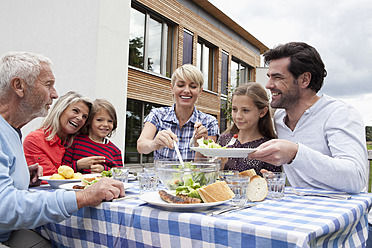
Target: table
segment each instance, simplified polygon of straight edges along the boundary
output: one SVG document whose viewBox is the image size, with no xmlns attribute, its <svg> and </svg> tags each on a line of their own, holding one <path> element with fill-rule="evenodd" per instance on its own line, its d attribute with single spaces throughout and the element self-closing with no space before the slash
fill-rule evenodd
<svg viewBox="0 0 372 248">
<path fill-rule="evenodd" d="M 36 230 L 51 241 L 55 247 L 266 247 L 364 247 L 368 234 L 368 224 L 367 215 L 372 203 L 372 194 L 354 194 L 350 200 L 338 200 L 320 197 L 304 196 L 295 196 L 287 187 L 285 197 L 279 200 L 271 200 L 267 199 L 259 203 L 255 207 L 221 216 L 214 217 L 205 215 L 206 211 L 194 212 L 186 212 L 168 211 L 148 204 L 138 198 L 114 202 L 104 202 L 96 207 L 86 207 L 81 209 L 66 220 L 59 223 L 51 223 L 38 228 Z M 135 186 L 127 191 L 127 195 L 138 195 L 138 182 Z M 329 192 L 320 190 L 299 189 L 303 191 L 316 192 Z"/>
</svg>

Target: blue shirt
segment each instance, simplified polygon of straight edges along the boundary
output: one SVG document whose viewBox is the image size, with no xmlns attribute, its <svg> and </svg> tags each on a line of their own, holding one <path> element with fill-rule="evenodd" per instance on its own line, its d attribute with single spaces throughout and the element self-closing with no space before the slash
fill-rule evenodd
<svg viewBox="0 0 372 248">
<path fill-rule="evenodd" d="M 0 242 L 7 241 L 12 230 L 21 229 L 30 229 L 51 222 L 59 222 L 69 217 L 71 213 L 78 210 L 76 200 L 75 192 L 71 191 L 59 190 L 52 192 L 42 191 L 31 193 L 28 190 L 30 180 L 30 176 L 24 154 L 20 137 L 16 130 L 0 115 L 0 202 Z"/>
<path fill-rule="evenodd" d="M 186 123 L 180 128 L 179 122 L 176 116 L 174 108 L 175 104 L 171 107 L 165 107 L 152 109 L 148 116 L 145 118 L 144 122 L 149 122 L 155 125 L 157 131 L 154 137 L 156 136 L 157 132 L 164 130 L 169 129 L 175 134 L 176 134 L 179 140 L 178 144 L 181 155 L 183 159 L 188 159 L 194 158 L 195 152 L 189 148 L 189 143 L 191 139 L 194 130 L 194 126 L 196 122 L 201 122 L 203 126 L 207 128 L 208 132 L 208 136 L 219 136 L 219 128 L 218 123 L 216 118 L 208 114 L 206 114 L 198 110 L 194 106 L 194 110 L 192 115 Z M 168 158 L 177 158 L 175 149 L 170 149 L 166 147 L 161 149 L 154 151 L 154 160 Z"/>
</svg>

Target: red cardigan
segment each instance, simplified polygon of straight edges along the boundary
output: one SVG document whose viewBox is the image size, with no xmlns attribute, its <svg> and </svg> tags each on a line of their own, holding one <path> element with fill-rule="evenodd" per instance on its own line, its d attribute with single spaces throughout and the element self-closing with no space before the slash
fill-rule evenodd
<svg viewBox="0 0 372 248">
<path fill-rule="evenodd" d="M 25 155 L 28 166 L 38 163 L 43 167 L 43 175 L 46 176 L 52 175 L 59 172 L 57 171 L 62 162 L 65 151 L 64 145 L 61 142 L 60 138 L 56 135 L 51 141 L 47 141 L 45 132 L 42 128 L 32 132 L 26 136 L 23 145 Z"/>
</svg>

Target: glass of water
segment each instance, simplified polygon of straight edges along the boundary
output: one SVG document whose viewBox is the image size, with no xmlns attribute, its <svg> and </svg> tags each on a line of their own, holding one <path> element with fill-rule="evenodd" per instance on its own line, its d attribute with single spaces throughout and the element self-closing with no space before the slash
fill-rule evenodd
<svg viewBox="0 0 372 248">
<path fill-rule="evenodd" d="M 268 173 L 263 173 L 263 177 L 266 179 L 268 186 L 268 198 L 275 199 L 279 199 L 283 197 L 284 195 L 286 178 L 286 174 L 283 172 L 266 172 Z"/>
<path fill-rule="evenodd" d="M 249 180 L 251 179 L 248 177 L 242 176 L 239 176 L 235 177 L 227 177 L 225 180 L 227 184 L 236 196 L 230 201 L 235 204 L 242 206 L 247 202 L 248 198 L 247 194 L 248 192 Z"/>
<path fill-rule="evenodd" d="M 112 170 L 113 177 L 114 179 L 122 181 L 124 183 L 128 183 L 129 170 L 128 168 L 120 167 L 114 167 L 110 170 Z"/>
<path fill-rule="evenodd" d="M 145 172 L 141 172 L 137 173 L 137 176 L 139 184 L 140 194 L 142 194 L 148 192 L 156 191 L 157 189 L 158 180 L 158 176 L 156 171 L 143 171 Z"/>
</svg>

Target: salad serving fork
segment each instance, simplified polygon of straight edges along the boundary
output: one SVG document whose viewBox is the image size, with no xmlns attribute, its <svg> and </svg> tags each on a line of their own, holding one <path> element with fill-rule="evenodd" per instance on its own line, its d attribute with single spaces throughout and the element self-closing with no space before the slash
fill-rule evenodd
<svg viewBox="0 0 372 248">
<path fill-rule="evenodd" d="M 317 193 L 305 192 L 301 192 L 293 188 L 290 188 L 292 192 L 296 195 L 303 196 L 313 196 L 326 197 L 334 199 L 338 199 L 345 200 L 349 199 L 352 197 L 350 195 L 342 194 L 323 193 Z"/>
</svg>

